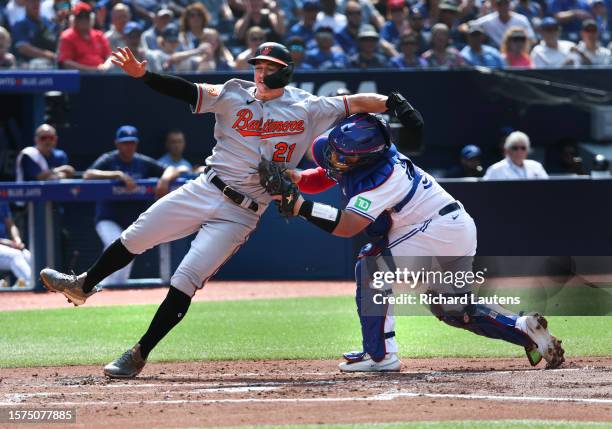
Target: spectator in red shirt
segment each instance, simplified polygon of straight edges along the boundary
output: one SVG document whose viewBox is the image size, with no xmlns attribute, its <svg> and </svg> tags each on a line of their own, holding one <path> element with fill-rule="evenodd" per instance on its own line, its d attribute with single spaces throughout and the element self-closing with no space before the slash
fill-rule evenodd
<svg viewBox="0 0 612 429">
<path fill-rule="evenodd" d="M 81 1 L 73 8 L 74 19 L 73 26 L 63 32 L 60 37 L 58 61 L 63 68 L 76 69 L 82 71 L 90 71 L 105 70 L 110 67 L 110 63 L 105 61 L 111 54 L 110 44 L 101 31 L 92 29 L 93 18 L 92 17 L 92 9 L 90 5 Z"/>
</svg>

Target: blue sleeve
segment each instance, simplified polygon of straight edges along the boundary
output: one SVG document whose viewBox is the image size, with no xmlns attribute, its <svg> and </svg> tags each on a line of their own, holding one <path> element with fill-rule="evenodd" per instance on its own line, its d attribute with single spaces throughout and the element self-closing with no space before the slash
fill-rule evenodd
<svg viewBox="0 0 612 429">
<path fill-rule="evenodd" d="M 567 10 L 566 6 L 563 1 L 556 0 L 554 0 L 550 2 L 550 7 L 549 9 L 551 14 L 555 14 L 559 12 Z"/>
<path fill-rule="evenodd" d="M 24 178 L 25 181 L 37 180 L 37 176 L 43 171 L 29 156 L 24 154 L 21 160 L 21 166 L 23 170 Z"/>
<path fill-rule="evenodd" d="M 159 162 L 147 156 L 142 156 L 142 160 L 145 167 L 144 177 L 161 177 L 166 168 L 166 167 Z"/>
<path fill-rule="evenodd" d="M 29 36 L 28 26 L 26 20 L 21 20 L 15 24 L 11 30 L 11 34 L 13 39 L 14 46 L 16 47 L 21 44 L 26 43 L 30 43 Z"/>
<path fill-rule="evenodd" d="M 88 169 L 106 170 L 107 171 L 111 170 L 112 156 L 112 155 L 107 153 L 100 156 Z"/>
<path fill-rule="evenodd" d="M 58 149 L 54 149 L 54 156 L 56 160 L 57 166 L 67 165 L 69 162 L 67 154 L 62 150 Z"/>
<path fill-rule="evenodd" d="M 381 30 L 380 35 L 381 38 L 389 42 L 392 42 L 393 36 L 391 33 L 391 25 L 392 25 L 390 21 L 387 21 Z"/>
</svg>

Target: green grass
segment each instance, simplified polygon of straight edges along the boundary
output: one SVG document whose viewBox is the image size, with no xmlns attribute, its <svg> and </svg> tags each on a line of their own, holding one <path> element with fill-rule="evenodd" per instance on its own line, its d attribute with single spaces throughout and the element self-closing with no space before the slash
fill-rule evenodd
<svg viewBox="0 0 612 429">
<path fill-rule="evenodd" d="M 569 429 L 597 429 L 612 428 L 611 423 L 538 420 L 472 420 L 470 421 L 432 421 L 414 422 L 351 424 L 307 425 L 259 426 L 241 426 L 240 429 L 355 429 L 462 429 Z"/>
<path fill-rule="evenodd" d="M 359 326 L 352 297 L 327 297 L 316 298 L 286 299 L 193 303 L 185 320 L 178 325 L 150 356 L 150 361 L 252 359 L 336 359 L 345 351 L 360 348 Z M 133 305 L 129 306 L 67 308 L 63 309 L 7 312 L 0 312 L 0 367 L 107 363 L 136 342 L 145 331 L 158 305 Z M 524 356 L 523 350 L 510 344 L 477 336 L 468 332 L 450 327 L 431 316 L 427 317 L 398 317 L 396 329 L 403 357 L 463 356 L 468 357 L 487 357 Z M 551 330 L 564 341 L 568 356 L 612 356 L 612 317 L 558 317 L 549 318 Z"/>
</svg>

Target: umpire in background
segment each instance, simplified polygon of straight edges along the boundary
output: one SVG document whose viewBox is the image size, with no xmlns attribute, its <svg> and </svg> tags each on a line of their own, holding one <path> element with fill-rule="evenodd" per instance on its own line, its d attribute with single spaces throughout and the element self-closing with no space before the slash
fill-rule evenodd
<svg viewBox="0 0 612 429">
<path fill-rule="evenodd" d="M 137 188 L 136 180 L 154 177 L 160 178 L 157 184 L 155 192 L 156 198 L 160 198 L 168 192 L 170 182 L 177 178 L 178 173 L 174 167 L 165 167 L 154 159 L 136 152 L 139 141 L 137 128 L 130 125 L 124 125 L 117 129 L 115 143 L 116 149 L 100 156 L 83 174 L 84 180 L 102 179 L 121 180 L 130 192 Z M 96 203 L 96 230 L 105 248 L 112 244 L 129 225 L 148 207 L 149 202 L 143 201 L 101 201 Z M 107 277 L 102 284 L 125 284 L 130 276 L 132 262 L 125 267 Z"/>
</svg>

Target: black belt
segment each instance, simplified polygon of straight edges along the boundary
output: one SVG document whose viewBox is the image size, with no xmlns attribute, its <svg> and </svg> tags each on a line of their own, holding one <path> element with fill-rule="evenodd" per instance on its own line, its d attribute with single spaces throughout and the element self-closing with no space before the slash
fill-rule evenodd
<svg viewBox="0 0 612 429">
<path fill-rule="evenodd" d="M 445 206 L 441 209 L 438 211 L 439 216 L 445 216 L 445 215 L 457 210 L 461 208 L 460 204 L 459 203 L 455 201 L 455 202 L 449 204 Z"/>
<path fill-rule="evenodd" d="M 237 205 L 241 205 L 247 197 L 232 188 L 224 182 L 215 174 L 210 181 L 213 185 L 219 189 L 223 194 Z M 257 213 L 259 207 L 256 202 L 252 201 L 247 208 Z M 213 169 L 209 166 L 207 166 L 204 171 L 205 174 L 207 174 Z"/>
</svg>

